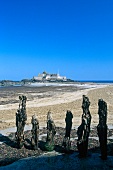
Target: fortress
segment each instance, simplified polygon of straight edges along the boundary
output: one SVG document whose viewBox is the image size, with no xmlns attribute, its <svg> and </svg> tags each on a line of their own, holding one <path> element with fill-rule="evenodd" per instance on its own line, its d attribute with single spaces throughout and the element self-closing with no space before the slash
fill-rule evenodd
<svg viewBox="0 0 113 170">
<path fill-rule="evenodd" d="M 44 72 L 40 74 L 39 72 L 38 76 L 34 76 L 33 79 L 36 81 L 67 81 L 67 78 L 64 76 L 60 76 L 58 72 L 58 74 L 52 74 L 46 73 L 44 70 Z"/>
</svg>

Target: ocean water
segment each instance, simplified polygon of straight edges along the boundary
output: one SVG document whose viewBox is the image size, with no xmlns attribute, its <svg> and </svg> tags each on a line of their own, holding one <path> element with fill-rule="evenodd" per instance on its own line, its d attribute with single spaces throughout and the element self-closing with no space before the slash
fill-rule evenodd
<svg viewBox="0 0 113 170">
<path fill-rule="evenodd" d="M 87 83 L 91 83 L 104 84 L 113 84 L 113 80 L 81 80 L 77 82 Z"/>
</svg>

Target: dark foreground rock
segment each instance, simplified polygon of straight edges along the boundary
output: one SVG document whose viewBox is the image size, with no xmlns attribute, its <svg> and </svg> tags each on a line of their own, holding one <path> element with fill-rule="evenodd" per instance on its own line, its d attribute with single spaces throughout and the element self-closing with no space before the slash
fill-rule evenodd
<svg viewBox="0 0 113 170">
<path fill-rule="evenodd" d="M 49 153 L 46 154 L 38 157 L 34 157 L 23 159 L 20 160 L 10 165 L 6 166 L 0 168 L 0 170 L 19 170 L 23 169 L 32 170 L 36 169 L 41 170 L 54 170 L 52 169 L 59 170 L 69 170 L 69 169 L 73 170 L 77 169 L 78 170 L 91 170 L 89 169 L 96 170 L 112 170 L 113 168 L 113 157 L 109 155 L 106 161 L 104 161 L 100 158 L 98 153 L 93 153 L 86 158 L 79 159 L 81 158 L 78 157 L 78 153 L 74 152 L 73 154 L 60 154 L 57 152 L 53 151 L 51 154 Z"/>
<path fill-rule="evenodd" d="M 72 129 L 70 137 L 71 145 L 70 153 L 66 154 L 62 147 L 63 137 L 64 139 L 65 133 L 65 129 L 60 127 L 56 127 L 55 144 L 55 150 L 49 153 L 43 149 L 46 141 L 47 134 L 47 130 L 46 128 L 40 129 L 39 140 L 39 149 L 37 150 L 32 150 L 31 143 L 31 131 L 26 131 L 25 134 L 25 143 L 23 148 L 19 149 L 18 150 L 17 144 L 15 140 L 15 133 L 12 133 L 8 136 L 4 136 L 0 133 L 0 142 L 2 142 L 2 144 L 0 144 L 0 170 L 4 169 L 29 169 L 33 169 L 36 165 L 37 169 L 38 169 L 57 169 L 69 169 L 69 167 L 72 169 L 88 169 L 86 168 L 92 169 L 94 164 L 96 164 L 98 170 L 100 168 L 101 169 L 105 167 L 105 168 L 109 169 L 113 169 L 113 129 L 108 129 L 108 133 L 107 148 L 108 158 L 106 161 L 102 161 L 100 157 L 99 158 L 100 153 L 100 149 L 99 144 L 96 127 L 92 128 L 91 129 L 89 140 L 88 150 L 88 154 L 86 158 L 82 159 L 79 158 L 77 147 L 77 129 Z M 27 158 L 23 160 L 18 160 L 23 158 Z M 43 163 L 43 168 L 42 168 L 41 167 Z M 33 157 L 34 158 L 30 158 L 28 157 Z M 27 168 L 24 166 L 28 166 Z M 7 165 L 10 164 L 12 165 Z"/>
</svg>

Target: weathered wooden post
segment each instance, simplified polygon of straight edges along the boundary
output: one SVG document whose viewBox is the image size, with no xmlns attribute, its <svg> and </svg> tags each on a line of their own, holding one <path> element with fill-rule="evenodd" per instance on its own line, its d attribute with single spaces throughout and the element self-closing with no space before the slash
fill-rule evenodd
<svg viewBox="0 0 113 170">
<path fill-rule="evenodd" d="M 99 109 L 98 107 L 99 121 L 99 123 L 97 127 L 98 136 L 99 136 L 100 147 L 101 153 L 101 157 L 103 160 L 107 159 L 107 123 L 106 125 L 107 119 L 107 104 L 104 100 L 103 102 L 103 99 L 99 99 L 98 104 Z"/>
<path fill-rule="evenodd" d="M 77 134 L 78 136 L 77 145 L 80 157 L 85 157 L 87 156 L 88 144 L 88 140 L 90 132 L 91 116 L 89 109 L 90 103 L 89 98 L 84 95 L 83 95 L 82 110 L 83 108 L 82 121 L 81 125 L 78 127 Z"/>
<path fill-rule="evenodd" d="M 54 150 L 54 137 L 56 133 L 56 128 L 53 120 L 51 114 L 50 110 L 47 114 L 47 137 L 45 147 L 46 150 L 50 151 Z"/>
<path fill-rule="evenodd" d="M 31 122 L 32 124 L 32 128 L 31 132 L 32 134 L 31 143 L 32 147 L 34 150 L 38 149 L 38 145 L 39 133 L 39 122 L 36 116 L 34 115 L 33 114 Z"/>
<path fill-rule="evenodd" d="M 16 113 L 16 124 L 17 130 L 15 134 L 15 135 L 17 142 L 19 148 L 22 148 L 24 144 L 24 129 L 26 122 L 27 118 L 26 109 L 26 100 L 27 100 L 26 96 L 19 96 L 20 101 L 19 106 L 19 108 Z"/>
<path fill-rule="evenodd" d="M 70 138 L 70 134 L 72 126 L 72 121 L 73 115 L 71 111 L 67 110 L 65 121 L 66 123 L 66 130 L 65 137 L 64 137 L 62 146 L 63 146 L 65 151 L 68 152 L 70 151 L 71 145 Z"/>
</svg>

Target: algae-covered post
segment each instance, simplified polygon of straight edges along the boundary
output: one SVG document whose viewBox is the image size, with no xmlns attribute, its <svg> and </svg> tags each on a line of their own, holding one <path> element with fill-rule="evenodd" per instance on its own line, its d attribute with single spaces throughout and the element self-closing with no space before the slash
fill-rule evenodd
<svg viewBox="0 0 113 170">
<path fill-rule="evenodd" d="M 32 131 L 31 129 L 32 136 L 31 141 L 32 147 L 34 150 L 38 149 L 38 145 L 39 133 L 39 122 L 36 116 L 34 115 L 33 114 L 31 122 L 32 124 Z"/>
<path fill-rule="evenodd" d="M 70 149 L 71 145 L 70 138 L 70 134 L 72 126 L 72 121 L 73 115 L 71 111 L 67 110 L 65 121 L 66 123 L 66 128 L 65 137 L 64 137 L 62 146 L 64 147 L 65 151 L 67 151 L 67 153 Z"/>
<path fill-rule="evenodd" d="M 22 148 L 24 144 L 24 128 L 27 120 L 26 107 L 26 100 L 27 100 L 26 96 L 19 96 L 20 101 L 18 111 L 17 109 L 16 116 L 16 124 L 17 130 L 15 134 L 15 135 L 17 142 L 19 148 Z"/>
<path fill-rule="evenodd" d="M 87 155 L 88 144 L 88 140 L 90 132 L 91 116 L 89 109 L 90 103 L 89 98 L 84 95 L 83 95 L 82 110 L 83 108 L 82 121 L 81 125 L 78 127 L 77 133 L 78 137 L 77 144 L 77 149 L 78 147 L 80 157 L 86 157 Z"/>
<path fill-rule="evenodd" d="M 99 139 L 100 144 L 101 156 L 102 159 L 107 159 L 107 122 L 106 124 L 107 120 L 107 104 L 104 100 L 103 102 L 103 99 L 99 99 L 98 104 L 99 109 L 98 107 L 99 121 L 99 123 L 97 127 L 97 128 Z"/>
<path fill-rule="evenodd" d="M 51 151 L 54 149 L 54 137 L 56 133 L 56 127 L 52 118 L 50 110 L 47 114 L 47 137 L 45 147 L 46 150 Z"/>
</svg>

